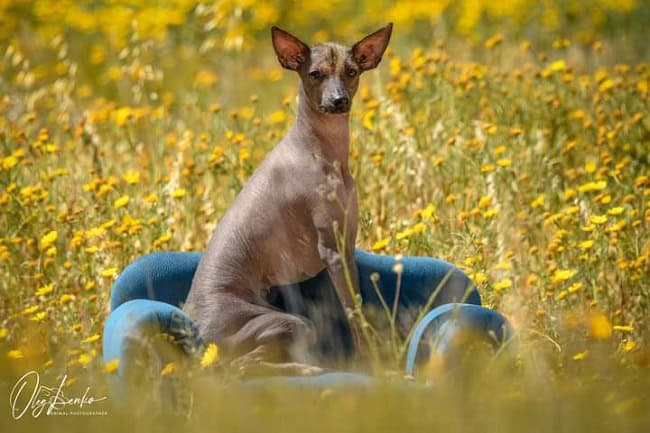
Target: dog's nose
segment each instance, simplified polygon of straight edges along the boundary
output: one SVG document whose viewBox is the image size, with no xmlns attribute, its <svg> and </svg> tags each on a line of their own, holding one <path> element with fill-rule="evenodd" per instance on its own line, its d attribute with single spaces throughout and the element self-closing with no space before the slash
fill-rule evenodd
<svg viewBox="0 0 650 433">
<path fill-rule="evenodd" d="M 334 101 L 335 108 L 342 111 L 348 109 L 350 104 L 349 98 L 346 96 L 340 96 L 342 97 L 337 97 Z"/>
</svg>

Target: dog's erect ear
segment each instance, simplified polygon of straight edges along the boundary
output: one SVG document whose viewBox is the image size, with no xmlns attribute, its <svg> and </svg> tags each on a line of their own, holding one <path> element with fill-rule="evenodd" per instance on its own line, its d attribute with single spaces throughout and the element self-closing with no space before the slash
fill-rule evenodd
<svg viewBox="0 0 650 433">
<path fill-rule="evenodd" d="M 389 42 L 391 36 L 393 24 L 389 23 L 384 27 L 365 37 L 352 46 L 352 57 L 362 70 L 367 70 L 375 68 L 380 63 L 383 54 Z"/>
<path fill-rule="evenodd" d="M 308 46 L 296 37 L 285 31 L 275 26 L 271 28 L 273 46 L 280 64 L 287 69 L 296 70 L 309 58 L 310 50 Z"/>
</svg>

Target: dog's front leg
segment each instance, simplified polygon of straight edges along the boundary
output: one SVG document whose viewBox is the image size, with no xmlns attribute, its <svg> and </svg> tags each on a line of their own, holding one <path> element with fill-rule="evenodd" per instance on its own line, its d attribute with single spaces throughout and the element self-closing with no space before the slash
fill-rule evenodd
<svg viewBox="0 0 650 433">
<path fill-rule="evenodd" d="M 356 309 L 353 297 L 359 294 L 359 285 L 358 272 L 354 255 L 354 246 L 351 247 L 346 245 L 344 257 L 337 248 L 335 238 L 331 226 L 329 230 L 325 228 L 319 229 L 318 250 L 320 256 L 326 265 L 329 276 L 333 284 L 339 300 L 343 307 L 349 326 L 352 336 L 356 354 L 362 346 L 362 335 L 359 321 L 355 317 L 354 313 Z"/>
</svg>

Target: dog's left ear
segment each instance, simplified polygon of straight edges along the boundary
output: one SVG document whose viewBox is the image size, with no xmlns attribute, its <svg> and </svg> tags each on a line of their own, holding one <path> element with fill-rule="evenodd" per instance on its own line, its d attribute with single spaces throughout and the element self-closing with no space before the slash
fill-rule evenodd
<svg viewBox="0 0 650 433">
<path fill-rule="evenodd" d="M 390 23 L 384 27 L 365 37 L 352 46 L 352 57 L 363 71 L 375 68 L 380 63 L 383 54 L 389 42 L 391 36 L 393 24 Z"/>
<path fill-rule="evenodd" d="M 275 26 L 271 28 L 273 46 L 279 62 L 284 68 L 292 70 L 298 70 L 302 64 L 306 62 L 310 55 L 310 49 L 306 44 L 291 34 Z"/>
</svg>

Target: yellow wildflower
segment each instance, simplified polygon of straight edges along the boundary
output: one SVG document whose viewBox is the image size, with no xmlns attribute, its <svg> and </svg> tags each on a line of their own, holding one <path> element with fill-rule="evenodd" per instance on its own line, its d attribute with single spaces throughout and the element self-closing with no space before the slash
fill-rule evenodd
<svg viewBox="0 0 650 433">
<path fill-rule="evenodd" d="M 100 339 L 100 335 L 98 334 L 94 334 L 81 341 L 81 343 L 92 343 L 97 341 Z"/>
<path fill-rule="evenodd" d="M 540 194 L 536 199 L 531 202 L 530 206 L 533 208 L 535 208 L 543 206 L 545 201 L 545 196 L 544 194 Z"/>
<path fill-rule="evenodd" d="M 111 267 L 100 271 L 100 276 L 104 277 L 109 278 L 115 277 L 118 273 L 118 268 L 116 267 Z"/>
<path fill-rule="evenodd" d="M 588 355 L 590 351 L 586 350 L 585 351 L 578 353 L 573 356 L 573 360 L 578 361 L 584 360 Z"/>
<path fill-rule="evenodd" d="M 570 269 L 557 269 L 553 274 L 550 279 L 552 283 L 560 283 L 568 280 L 574 276 L 576 275 L 577 271 Z"/>
<path fill-rule="evenodd" d="M 605 340 L 610 338 L 612 333 L 612 326 L 609 320 L 605 315 L 601 314 L 595 314 L 590 319 L 590 333 L 594 338 L 598 339 Z"/>
<path fill-rule="evenodd" d="M 22 351 L 17 349 L 13 349 L 15 350 L 10 350 L 7 354 L 8 358 L 13 359 L 20 359 L 24 358 L 24 355 Z"/>
<path fill-rule="evenodd" d="M 377 241 L 372 245 L 372 249 L 375 251 L 378 251 L 383 249 L 387 247 L 390 241 L 390 237 L 388 237 L 381 240 Z"/>
<path fill-rule="evenodd" d="M 104 365 L 104 372 L 109 374 L 113 373 L 117 371 L 119 366 L 119 359 L 116 359 L 109 362 Z"/>
<path fill-rule="evenodd" d="M 160 375 L 165 376 L 173 374 L 176 370 L 176 365 L 172 362 L 170 362 L 165 365 L 161 371 Z"/>
<path fill-rule="evenodd" d="M 113 207 L 117 209 L 125 206 L 130 202 L 130 198 L 128 195 L 124 195 L 114 201 Z"/>
<path fill-rule="evenodd" d="M 505 289 L 512 287 L 512 281 L 509 277 L 499 281 L 493 285 L 494 290 L 498 292 Z"/>
<path fill-rule="evenodd" d="M 607 221 L 607 216 L 605 215 L 591 215 L 589 221 L 592 223 L 597 225 L 601 225 L 606 223 Z"/>
<path fill-rule="evenodd" d="M 36 290 L 36 294 L 39 296 L 44 296 L 52 292 L 53 290 L 54 284 L 52 283 L 49 284 L 41 287 Z"/>
<path fill-rule="evenodd" d="M 44 235 L 40 240 L 40 249 L 41 251 L 45 250 L 55 243 L 58 238 L 58 232 L 54 230 L 53 230 Z"/>
<path fill-rule="evenodd" d="M 205 368 L 213 364 L 217 361 L 219 357 L 217 344 L 212 343 L 207 346 L 204 352 L 200 363 L 201 367 Z"/>
<path fill-rule="evenodd" d="M 173 198 L 181 198 L 185 196 L 186 194 L 186 190 L 183 188 L 177 188 L 171 194 Z"/>
<path fill-rule="evenodd" d="M 579 186 L 578 189 L 579 192 L 588 192 L 599 191 L 604 190 L 607 186 L 607 182 L 605 181 L 598 181 L 596 182 L 589 182 Z"/>
<path fill-rule="evenodd" d="M 582 242 L 578 245 L 580 249 L 584 250 L 588 250 L 592 248 L 594 243 L 593 240 L 587 240 Z"/>
<path fill-rule="evenodd" d="M 132 185 L 138 183 L 140 179 L 140 173 L 135 171 L 127 171 L 122 177 L 123 180 L 127 183 Z"/>
<path fill-rule="evenodd" d="M 83 367 L 91 363 L 94 357 L 92 353 L 83 353 L 79 355 L 78 359 L 79 365 L 80 363 Z"/>
</svg>

